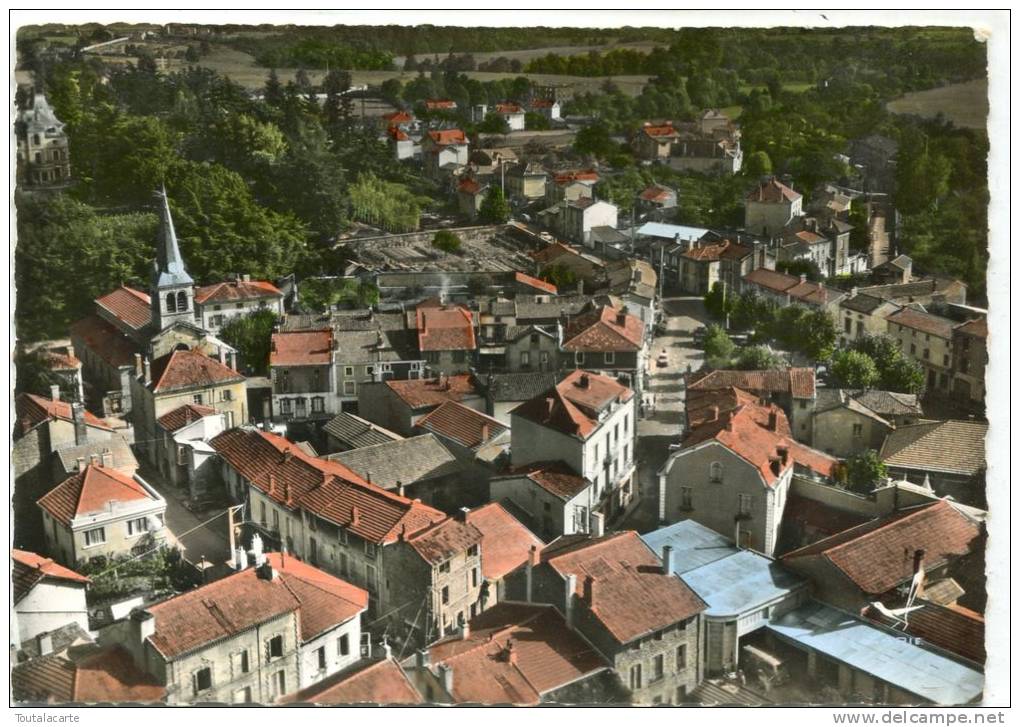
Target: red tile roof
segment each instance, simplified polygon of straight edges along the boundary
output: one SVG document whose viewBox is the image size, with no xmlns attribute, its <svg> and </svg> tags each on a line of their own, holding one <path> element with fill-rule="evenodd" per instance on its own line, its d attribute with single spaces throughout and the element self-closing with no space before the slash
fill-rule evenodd
<svg viewBox="0 0 1020 727">
<path fill-rule="evenodd" d="M 520 283 L 553 295 L 559 294 L 557 286 L 551 283 L 529 275 L 519 272 L 515 272 L 514 277 L 516 282 Z"/>
<path fill-rule="evenodd" d="M 740 260 L 754 253 L 753 249 L 749 247 L 735 243 L 729 240 L 724 240 L 719 243 L 692 247 L 683 253 L 682 257 L 692 260 L 706 262 L 714 262 L 724 259 Z"/>
<path fill-rule="evenodd" d="M 155 502 L 156 498 L 134 479 L 116 469 L 90 464 L 82 471 L 65 480 L 37 501 L 39 506 L 49 512 L 52 517 L 66 526 L 70 526 L 71 522 L 76 516 L 97 513 L 105 510 L 110 502 L 122 503 L 149 500 Z"/>
<path fill-rule="evenodd" d="M 747 201 L 754 202 L 765 202 L 769 203 L 786 202 L 793 202 L 803 196 L 773 178 L 762 183 L 747 195 Z"/>
<path fill-rule="evenodd" d="M 572 248 L 562 243 L 557 242 L 547 246 L 531 254 L 531 257 L 538 262 L 551 262 L 566 254 L 575 255 L 580 255 L 580 253 Z"/>
<path fill-rule="evenodd" d="M 55 350 L 51 349 L 40 352 L 40 356 L 43 363 L 52 371 L 60 371 L 77 370 L 82 366 L 82 362 L 76 357 L 67 353 L 66 350 Z"/>
<path fill-rule="evenodd" d="M 481 548 L 482 571 L 484 579 L 497 580 L 513 571 L 527 560 L 532 546 L 541 550 L 544 546 L 544 542 L 514 517 L 499 503 L 491 502 L 480 507 L 470 510 L 466 515 L 467 522 L 477 528 L 482 533 Z"/>
<path fill-rule="evenodd" d="M 106 310 L 133 329 L 140 329 L 151 323 L 151 316 L 150 297 L 144 293 L 126 286 L 121 286 L 115 290 L 96 299 L 95 303 Z"/>
<path fill-rule="evenodd" d="M 584 536 L 564 536 L 542 550 L 541 561 L 553 569 L 562 577 L 573 574 L 576 578 L 576 595 L 619 644 L 623 644 L 693 617 L 708 607 L 677 575 L 663 573 L 660 559 L 641 539 L 635 531 L 624 531 L 599 538 Z"/>
<path fill-rule="evenodd" d="M 566 502 L 592 484 L 583 477 L 577 474 L 567 465 L 559 460 L 548 462 L 537 462 L 510 468 L 504 477 L 512 477 L 521 476 L 526 477 L 551 494 Z"/>
<path fill-rule="evenodd" d="M 475 350 L 476 344 L 473 319 L 470 311 L 462 306 L 452 306 L 437 304 L 420 304 L 416 310 L 416 325 L 418 333 L 419 350 L 423 352 L 430 351 Z"/>
<path fill-rule="evenodd" d="M 704 370 L 686 375 L 686 387 L 689 397 L 691 391 L 705 391 L 715 389 L 738 388 L 755 395 L 767 397 L 774 394 L 787 394 L 797 398 L 815 398 L 815 374 L 813 369 L 804 367 L 779 370 L 745 371 L 729 370 Z"/>
<path fill-rule="evenodd" d="M 979 664 L 984 664 L 986 659 L 985 642 L 985 621 L 982 615 L 961 606 L 945 606 L 918 599 L 913 605 L 920 607 L 905 615 L 908 624 L 905 629 L 894 620 L 885 616 L 871 605 L 864 612 L 865 617 L 875 622 L 903 631 Z"/>
<path fill-rule="evenodd" d="M 449 517 L 425 528 L 407 538 L 407 542 L 421 557 L 426 563 L 437 565 L 481 542 L 483 534 L 476 527 L 455 517 Z"/>
<path fill-rule="evenodd" d="M 746 283 L 750 283 L 777 293 L 785 293 L 800 283 L 800 279 L 795 276 L 764 268 L 757 268 L 742 278 Z"/>
<path fill-rule="evenodd" d="M 271 297 L 283 297 L 283 293 L 274 285 L 267 281 L 254 281 L 234 280 L 200 287 L 195 290 L 195 302 L 199 304 L 240 301 Z"/>
<path fill-rule="evenodd" d="M 563 349 L 567 351 L 598 352 L 635 352 L 640 350 L 644 341 L 644 326 L 640 319 L 627 313 L 624 309 L 617 309 L 607 306 L 600 306 L 569 319 L 564 331 Z"/>
<path fill-rule="evenodd" d="M 408 123 L 412 122 L 414 118 L 412 114 L 404 110 L 399 110 L 392 113 L 384 115 L 382 118 L 391 126 L 397 124 Z"/>
<path fill-rule="evenodd" d="M 866 522 L 867 518 L 858 514 L 833 507 L 823 502 L 798 495 L 794 493 L 789 493 L 783 515 L 784 522 L 794 522 L 806 527 L 815 533 L 821 533 L 813 538 L 816 540 L 838 533 Z"/>
<path fill-rule="evenodd" d="M 392 126 L 387 128 L 386 132 L 389 137 L 396 141 L 406 141 L 410 139 L 409 135 L 404 131 L 398 127 Z"/>
<path fill-rule="evenodd" d="M 222 433 L 210 440 L 211 445 L 229 465 L 254 487 L 287 507 L 300 508 L 348 529 L 364 539 L 377 543 L 393 543 L 402 534 L 411 534 L 445 517 L 442 512 L 369 483 L 341 463 L 308 455 L 296 445 L 277 435 L 262 431 L 235 428 Z"/>
<path fill-rule="evenodd" d="M 483 190 L 483 185 L 478 180 L 468 177 L 461 180 L 458 185 L 458 191 L 467 194 L 473 195 L 477 194 Z"/>
<path fill-rule="evenodd" d="M 385 383 L 406 405 L 415 410 L 434 407 L 446 401 L 461 401 L 469 397 L 480 395 L 470 374 L 461 374 L 450 376 L 443 376 L 436 378 L 404 380 L 390 380 Z"/>
<path fill-rule="evenodd" d="M 150 675 L 139 670 L 128 651 L 120 645 L 101 647 L 94 644 L 80 644 L 71 646 L 61 652 L 35 658 L 15 666 L 11 673 L 11 685 L 18 699 L 28 701 L 66 703 L 150 703 L 163 701 L 166 689 Z"/>
<path fill-rule="evenodd" d="M 955 331 L 980 338 L 987 338 L 988 333 L 987 318 L 982 316 L 981 318 L 970 320 L 960 324 L 955 327 Z"/>
<path fill-rule="evenodd" d="M 16 414 L 22 434 L 29 429 L 44 422 L 57 419 L 69 422 L 73 421 L 72 404 L 68 402 L 48 398 L 28 393 L 21 393 L 15 399 L 15 408 Z M 84 415 L 84 421 L 90 426 L 110 431 L 114 430 L 108 423 L 85 410 Z"/>
<path fill-rule="evenodd" d="M 745 404 L 756 404 L 761 403 L 760 397 L 734 387 L 719 389 L 695 390 L 687 392 L 685 407 L 688 431 L 694 429 L 715 419 L 720 415 L 736 409 Z"/>
<path fill-rule="evenodd" d="M 509 429 L 504 424 L 480 412 L 453 401 L 448 401 L 441 404 L 416 423 L 417 427 L 454 441 L 469 449 L 474 449 L 491 440 Z"/>
<path fill-rule="evenodd" d="M 788 422 L 783 409 L 773 404 L 745 403 L 732 410 L 720 414 L 717 419 L 707 419 L 699 426 L 691 430 L 683 439 L 683 448 L 690 448 L 711 440 L 715 440 L 755 467 L 759 472 L 766 486 L 773 486 L 781 474 L 794 463 L 828 477 L 834 476 L 838 460 L 824 453 L 801 444 L 792 439 Z"/>
<path fill-rule="evenodd" d="M 532 99 L 531 104 L 530 104 L 532 108 L 552 108 L 556 101 L 555 99 L 540 98 Z"/>
<path fill-rule="evenodd" d="M 56 563 L 52 559 L 27 551 L 11 549 L 13 600 L 16 605 L 33 587 L 46 578 L 62 581 L 69 581 L 73 583 L 86 584 L 91 582 L 89 578 Z"/>
<path fill-rule="evenodd" d="M 391 657 L 365 666 L 360 663 L 352 669 L 347 669 L 281 699 L 280 703 L 308 703 L 334 705 L 367 703 L 376 704 L 423 704 L 424 699 L 407 677 L 400 665 Z"/>
<path fill-rule="evenodd" d="M 954 324 L 951 320 L 908 307 L 904 307 L 888 316 L 886 321 L 942 338 L 951 341 Z"/>
<path fill-rule="evenodd" d="M 839 290 L 825 286 L 820 282 L 812 282 L 802 281 L 785 292 L 793 299 L 798 300 L 811 305 L 825 305 L 846 296 L 846 294 Z"/>
<path fill-rule="evenodd" d="M 671 190 L 657 185 L 653 185 L 641 192 L 640 197 L 643 200 L 650 202 L 663 201 L 669 198 L 673 193 Z"/>
<path fill-rule="evenodd" d="M 542 695 L 604 670 L 610 665 L 586 642 L 567 627 L 562 617 L 551 606 L 517 603 L 501 603 L 471 619 L 469 638 L 452 637 L 434 644 L 429 651 L 431 664 L 444 664 L 453 669 L 452 699 L 457 703 L 533 705 L 540 703 Z"/>
<path fill-rule="evenodd" d="M 165 658 L 175 659 L 288 613 L 296 613 L 302 641 L 307 642 L 324 632 L 357 616 L 368 607 L 368 592 L 298 560 L 278 553 L 270 553 L 265 557 L 275 573 L 271 580 L 259 576 L 257 569 L 253 567 L 146 608 L 155 618 L 155 632 L 148 640 Z"/>
<path fill-rule="evenodd" d="M 659 125 L 647 123 L 642 127 L 642 133 L 649 137 L 659 139 L 673 137 L 677 136 L 677 132 L 671 123 L 660 124 Z"/>
<path fill-rule="evenodd" d="M 91 315 L 72 324 L 70 328 L 71 337 L 80 339 L 86 348 L 91 351 L 108 364 L 114 367 L 128 366 L 133 365 L 134 360 L 133 356 L 137 349 L 134 343 L 127 338 L 120 330 L 98 316 Z"/>
<path fill-rule="evenodd" d="M 497 103 L 494 108 L 496 113 L 501 114 L 512 114 L 523 113 L 523 109 L 517 103 L 509 102 Z"/>
<path fill-rule="evenodd" d="M 458 107 L 455 101 L 448 99 L 426 99 L 424 103 L 426 108 L 430 110 L 445 109 L 452 109 Z"/>
<path fill-rule="evenodd" d="M 463 131 L 459 129 L 447 129 L 445 130 L 433 130 L 428 132 L 428 137 L 438 146 L 461 145 L 468 144 Z"/>
<path fill-rule="evenodd" d="M 600 178 L 599 173 L 592 168 L 587 170 L 576 170 L 560 171 L 555 173 L 553 178 L 555 183 L 561 186 L 575 181 L 592 182 L 598 182 Z"/>
<path fill-rule="evenodd" d="M 188 425 L 206 416 L 210 416 L 218 413 L 214 408 L 195 404 L 185 404 L 161 416 L 157 419 L 157 423 L 164 429 L 170 432 L 175 432 Z"/>
<path fill-rule="evenodd" d="M 244 376 L 216 360 L 194 350 L 175 350 L 151 362 L 152 392 L 161 393 L 175 390 L 209 386 L 244 381 Z"/>
<path fill-rule="evenodd" d="M 270 366 L 327 366 L 332 364 L 333 338 L 332 327 L 320 330 L 276 332 L 272 334 L 270 360 Z"/>
<path fill-rule="evenodd" d="M 947 501 L 941 500 L 929 505 L 907 509 L 863 524 L 786 554 L 782 560 L 794 568 L 804 558 L 821 559 L 840 572 L 867 594 L 881 595 L 895 588 L 912 577 L 915 550 L 924 550 L 924 568 L 928 570 L 939 567 L 953 558 L 969 553 L 971 543 L 980 533 L 979 526 L 957 510 Z"/>
<path fill-rule="evenodd" d="M 512 413 L 544 426 L 585 439 L 598 428 L 598 412 L 613 401 L 625 402 L 633 398 L 633 391 L 610 378 L 576 369 L 555 387 L 513 409 Z"/>
</svg>

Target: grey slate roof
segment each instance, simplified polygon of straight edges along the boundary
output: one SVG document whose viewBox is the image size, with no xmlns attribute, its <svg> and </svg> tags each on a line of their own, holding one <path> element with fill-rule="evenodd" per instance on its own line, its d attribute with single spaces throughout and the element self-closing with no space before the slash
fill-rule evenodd
<svg viewBox="0 0 1020 727">
<path fill-rule="evenodd" d="M 161 219 L 157 247 L 157 259 L 154 284 L 158 288 L 193 285 L 194 281 L 187 272 L 179 249 L 165 189 L 157 194 L 160 204 Z"/>
<path fill-rule="evenodd" d="M 517 297 L 517 317 L 518 323 L 530 320 L 555 319 L 564 314 L 572 316 L 579 314 L 590 300 L 590 296 L 582 295 L 570 295 L 566 296 L 551 296 L 547 302 L 541 302 L 531 298 Z"/>
<path fill-rule="evenodd" d="M 455 474 L 461 469 L 454 456 L 432 433 L 419 436 L 375 445 L 329 455 L 327 459 L 343 464 L 374 484 L 387 489 L 394 489 L 401 485 L 408 486 L 418 482 Z"/>
<path fill-rule="evenodd" d="M 853 393 L 853 397 L 860 403 L 875 412 L 883 416 L 908 416 L 915 415 L 920 417 L 923 413 L 917 395 L 877 390 L 867 390 Z"/>
<path fill-rule="evenodd" d="M 898 428 L 888 435 L 879 456 L 888 466 L 923 471 L 967 475 L 974 475 L 985 468 L 985 439 L 989 426 L 983 422 L 948 420 L 910 425 Z"/>
<path fill-rule="evenodd" d="M 401 436 L 364 419 L 346 412 L 341 412 L 324 426 L 324 431 L 351 449 L 355 449 L 404 439 Z"/>
<path fill-rule="evenodd" d="M 885 299 L 863 293 L 859 293 L 855 296 L 847 298 L 840 302 L 840 307 L 866 314 L 870 314 L 882 306 L 890 302 Z"/>
<path fill-rule="evenodd" d="M 494 402 L 521 402 L 530 400 L 547 391 L 556 385 L 557 377 L 555 373 L 547 372 L 494 373 L 486 379 L 489 394 Z"/>
<path fill-rule="evenodd" d="M 138 469 L 139 464 L 132 450 L 129 442 L 122 436 L 115 433 L 109 440 L 90 442 L 82 445 L 65 447 L 56 450 L 55 454 L 65 474 L 70 475 L 77 471 L 77 458 L 84 457 L 87 463 L 91 454 L 101 455 L 106 450 L 112 451 L 114 468 L 127 474 L 132 474 Z"/>
</svg>

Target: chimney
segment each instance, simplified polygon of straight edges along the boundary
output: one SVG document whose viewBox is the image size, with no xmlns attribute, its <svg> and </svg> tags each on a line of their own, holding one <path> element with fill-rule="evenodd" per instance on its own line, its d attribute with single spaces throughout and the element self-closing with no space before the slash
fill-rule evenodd
<svg viewBox="0 0 1020 727">
<path fill-rule="evenodd" d="M 443 688 L 447 693 L 452 695 L 453 683 L 453 668 L 447 664 L 439 664 L 438 667 Z"/>
<path fill-rule="evenodd" d="M 155 628 L 155 620 L 153 615 L 149 612 L 142 609 L 136 609 L 131 612 L 130 617 L 132 628 L 134 645 L 141 651 L 146 640 L 154 634 Z"/>
<path fill-rule="evenodd" d="M 358 506 L 352 506 L 351 510 L 350 527 L 358 527 L 360 522 L 360 512 Z"/>
<path fill-rule="evenodd" d="M 401 481 L 397 481 L 396 485 L 397 487 L 398 495 L 401 497 L 406 497 L 405 490 L 405 486 Z"/>
<path fill-rule="evenodd" d="M 626 323 L 627 313 L 626 308 L 622 308 L 617 312 L 616 317 L 616 321 L 617 325 L 623 327 Z"/>
<path fill-rule="evenodd" d="M 383 655 L 385 660 L 389 661 L 392 657 L 392 649 L 384 637 L 382 643 Z"/>
<path fill-rule="evenodd" d="M 578 279 L 577 284 L 577 296 L 584 296 L 584 279 Z"/>
<path fill-rule="evenodd" d="M 807 278 L 806 274 L 805 273 L 801 273 L 799 277 L 800 277 L 800 283 L 805 283 Z"/>
<path fill-rule="evenodd" d="M 586 389 L 589 388 L 590 381 L 589 377 L 587 373 L 582 373 L 578 380 L 580 388 Z"/>
<path fill-rule="evenodd" d="M 463 641 L 469 639 L 470 635 L 470 628 L 469 621 L 466 619 L 460 627 L 460 637 Z"/>
<path fill-rule="evenodd" d="M 460 507 L 456 515 L 456 519 L 460 522 L 466 522 L 468 513 L 470 512 L 470 508 L 464 507 Z"/>
<path fill-rule="evenodd" d="M 575 574 L 568 574 L 565 578 L 564 603 L 564 618 L 568 628 L 573 628 L 573 620 L 574 599 L 576 588 L 576 582 L 577 578 Z"/>
<path fill-rule="evenodd" d="M 913 564 L 912 573 L 916 575 L 917 572 L 922 569 L 925 552 L 923 549 L 916 549 L 913 554 Z"/>
<path fill-rule="evenodd" d="M 430 664 L 429 653 L 426 649 L 421 649 L 416 652 L 416 659 L 415 659 L 417 668 L 421 669 L 428 668 Z"/>
<path fill-rule="evenodd" d="M 670 575 L 674 572 L 675 564 L 674 551 L 672 545 L 664 545 L 662 551 L 662 558 L 663 574 Z"/>
<path fill-rule="evenodd" d="M 95 466 L 101 466 L 101 461 L 99 455 L 96 453 L 91 453 L 89 456 L 89 461 L 90 465 Z"/>
<path fill-rule="evenodd" d="M 101 454 L 102 466 L 106 468 L 112 468 L 114 465 L 114 455 L 110 449 L 106 448 Z"/>
<path fill-rule="evenodd" d="M 768 424 L 768 428 L 770 431 L 777 432 L 778 430 L 778 419 L 777 412 L 773 410 L 769 411 Z"/>
<path fill-rule="evenodd" d="M 51 384 L 50 389 L 51 399 L 56 402 L 56 401 L 60 401 L 60 386 L 57 384 Z"/>
<path fill-rule="evenodd" d="M 49 633 L 42 633 L 37 635 L 36 640 L 37 648 L 40 656 L 44 656 L 50 654 L 53 650 L 52 635 Z"/>
<path fill-rule="evenodd" d="M 240 571 L 247 569 L 248 565 L 248 560 L 247 553 L 243 547 L 236 547 L 234 554 L 234 566 L 235 570 Z"/>
<path fill-rule="evenodd" d="M 65 346 L 66 355 L 70 358 L 75 358 L 75 350 L 73 345 L 69 344 Z"/>
<path fill-rule="evenodd" d="M 268 560 L 266 560 L 256 567 L 257 578 L 268 581 L 273 581 L 276 575 L 276 574 L 271 564 Z"/>
<path fill-rule="evenodd" d="M 78 472 L 82 472 L 86 467 L 86 457 L 76 457 L 77 469 Z"/>
<path fill-rule="evenodd" d="M 552 397 L 547 397 L 546 400 L 547 411 L 549 416 L 551 416 L 553 412 L 555 404 L 555 399 Z"/>
<path fill-rule="evenodd" d="M 135 372 L 136 378 L 141 378 L 143 374 L 142 357 L 140 353 L 135 353 L 134 356 Z"/>
<path fill-rule="evenodd" d="M 858 294 L 858 287 L 855 286 L 851 288 L 850 294 L 850 298 L 855 298 Z"/>
<path fill-rule="evenodd" d="M 602 513 L 596 512 L 592 512 L 590 517 L 591 525 L 591 535 L 596 538 L 604 536 L 604 523 L 605 517 Z"/>
<path fill-rule="evenodd" d="M 80 445 L 86 444 L 88 440 L 88 428 L 84 418 L 85 411 L 84 407 L 81 403 L 75 402 L 71 404 L 72 421 L 74 430 L 75 444 Z"/>
<path fill-rule="evenodd" d="M 270 473 L 268 477 L 269 481 L 269 495 L 275 497 L 277 488 L 276 485 L 276 478 L 274 473 Z"/>
<path fill-rule="evenodd" d="M 533 570 L 540 562 L 538 547 L 533 545 L 529 552 L 529 557 L 526 563 L 525 574 L 525 601 L 529 603 L 532 602 L 533 592 Z"/>
<path fill-rule="evenodd" d="M 481 427 L 481 442 L 483 443 L 488 441 L 490 436 L 490 426 L 488 422 L 484 422 Z"/>
<path fill-rule="evenodd" d="M 780 447 L 776 449 L 779 456 L 779 460 L 782 466 L 785 468 L 789 461 L 789 451 L 787 447 Z"/>
<path fill-rule="evenodd" d="M 143 360 L 144 380 L 144 384 L 151 384 L 151 364 L 149 358 L 145 357 Z"/>
<path fill-rule="evenodd" d="M 594 585 L 595 579 L 589 575 L 585 577 L 583 588 L 583 600 L 590 606 L 592 606 L 594 602 L 594 593 L 595 589 Z"/>
<path fill-rule="evenodd" d="M 718 421 L 719 417 L 719 405 L 713 405 L 710 410 L 711 412 L 711 421 Z"/>
</svg>

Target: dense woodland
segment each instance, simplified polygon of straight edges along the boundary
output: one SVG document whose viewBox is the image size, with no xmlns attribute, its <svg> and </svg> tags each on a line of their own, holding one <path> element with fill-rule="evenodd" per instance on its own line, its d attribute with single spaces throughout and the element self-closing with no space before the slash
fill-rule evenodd
<svg viewBox="0 0 1020 727">
<path fill-rule="evenodd" d="M 107 69 L 99 59 L 44 62 L 29 54 L 25 58 L 67 130 L 76 185 L 60 195 L 19 194 L 16 263 L 18 337 L 28 341 L 65 334 L 68 324 L 88 311 L 91 299 L 120 283 L 146 287 L 156 225 L 151 192 L 165 183 L 188 268 L 201 284 L 238 272 L 272 279 L 295 271 L 299 277 L 335 274 L 341 263 L 330 243 L 355 221 L 394 231 L 417 228 L 423 211 L 449 209 L 450 200 L 414 167 L 395 162 L 373 127 L 364 129 L 354 112 L 349 73 L 333 69 L 321 87 L 313 87 L 304 71 L 285 85 L 272 73 L 260 100 L 206 67 L 161 74 L 149 58 L 127 68 Z M 609 81 L 600 93 L 579 96 L 567 104 L 566 112 L 596 117 L 577 137 L 573 153 L 578 164 L 600 161 L 607 172 L 599 190 L 629 214 L 635 192 L 655 180 L 678 188 L 683 222 L 711 227 L 740 225 L 743 195 L 760 173 L 787 173 L 801 192 L 846 172 L 835 158 L 852 138 L 879 132 L 900 141 L 898 206 L 904 217 L 901 237 L 918 270 L 959 275 L 979 299 L 983 295 L 987 233 L 986 134 L 887 114 L 884 103 L 902 92 L 982 76 L 985 50 L 968 35 L 954 30 L 823 32 L 794 29 L 742 31 L 582 31 L 551 29 L 387 29 L 289 29 L 272 43 L 259 39 L 263 53 L 281 53 L 278 62 L 294 59 L 293 49 L 347 48 L 350 53 L 394 54 L 467 52 L 613 40 L 673 41 L 640 61 L 620 49 L 600 55 L 655 65 L 650 83 L 636 99 L 623 94 Z M 691 119 L 700 108 L 739 106 L 747 170 L 734 177 L 712 178 L 637 165 L 628 146 L 617 140 L 650 118 Z M 399 106 L 413 107 L 431 95 L 454 98 L 461 107 L 529 96 L 532 82 L 524 76 L 483 84 L 452 68 L 435 69 L 405 84 L 392 79 L 373 91 Z M 478 130 L 462 117 L 450 116 L 469 133 Z M 315 93 L 326 93 L 325 105 L 312 100 Z"/>
</svg>

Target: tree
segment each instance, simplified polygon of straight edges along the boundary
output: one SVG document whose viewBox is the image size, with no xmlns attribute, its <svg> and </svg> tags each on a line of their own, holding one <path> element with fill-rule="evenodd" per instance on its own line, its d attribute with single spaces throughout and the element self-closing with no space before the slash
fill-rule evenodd
<svg viewBox="0 0 1020 727">
<path fill-rule="evenodd" d="M 544 280 L 553 284 L 562 292 L 567 287 L 574 286 L 577 282 L 577 277 L 575 271 L 561 264 L 556 264 L 545 267 L 539 275 L 540 279 Z"/>
<path fill-rule="evenodd" d="M 710 368 L 728 368 L 736 348 L 721 326 L 713 324 L 708 326 L 704 342 L 706 362 Z"/>
<path fill-rule="evenodd" d="M 283 88 L 278 76 L 275 68 L 271 68 L 264 89 L 264 101 L 270 106 L 277 108 L 282 107 L 284 100 Z"/>
<path fill-rule="evenodd" d="M 439 230 L 434 236 L 432 242 L 433 246 L 447 253 L 456 254 L 461 250 L 462 242 L 459 236 L 455 233 L 449 230 Z"/>
<path fill-rule="evenodd" d="M 606 157 L 615 150 L 615 145 L 610 137 L 609 131 L 604 123 L 597 122 L 581 129 L 576 135 L 574 141 L 574 148 L 578 153 L 592 156 L 597 158 Z"/>
<path fill-rule="evenodd" d="M 859 351 L 845 350 L 836 353 L 833 358 L 832 371 L 836 385 L 841 388 L 856 389 L 873 389 L 879 381 L 879 372 L 873 360 L 866 354 Z"/>
<path fill-rule="evenodd" d="M 507 222 L 511 212 L 510 207 L 504 196 L 502 189 L 495 185 L 490 185 L 489 189 L 479 208 L 479 220 L 485 224 L 502 224 Z"/>
<path fill-rule="evenodd" d="M 786 368 L 787 362 L 780 356 L 765 346 L 750 346 L 752 347 L 741 348 L 731 368 L 739 370 L 765 370 Z"/>
<path fill-rule="evenodd" d="M 358 281 L 347 278 L 336 278 L 320 277 L 304 279 L 300 286 L 300 298 L 301 306 L 304 310 L 319 312 L 330 309 L 334 306 L 342 305 L 360 308 L 367 308 L 377 305 L 379 300 L 379 290 L 371 281 Z"/>
<path fill-rule="evenodd" d="M 800 334 L 799 349 L 810 358 L 815 361 L 824 361 L 830 359 L 838 336 L 838 332 L 834 321 L 827 311 L 817 309 L 809 312 L 803 317 L 799 328 Z"/>
<path fill-rule="evenodd" d="M 724 320 L 727 315 L 733 313 L 736 306 L 736 302 L 733 296 L 727 296 L 724 286 L 721 282 L 715 282 L 712 287 L 709 293 L 704 296 L 704 302 L 706 310 L 712 317 L 718 320 Z"/>
<path fill-rule="evenodd" d="M 431 200 L 412 193 L 405 185 L 384 181 L 371 172 L 358 174 L 357 181 L 348 188 L 352 215 L 357 220 L 379 226 L 390 232 L 406 232 L 418 229 L 421 212 L 421 206 Z"/>
<path fill-rule="evenodd" d="M 904 393 L 919 394 L 923 392 L 925 384 L 923 370 L 918 363 L 904 356 L 895 338 L 887 335 L 874 335 L 860 338 L 853 342 L 851 348 L 869 356 L 874 362 L 879 374 L 878 386 L 883 390 Z"/>
<path fill-rule="evenodd" d="M 807 280 L 813 282 L 818 282 L 822 280 L 821 270 L 813 260 L 802 259 L 791 261 L 778 261 L 776 265 L 776 270 L 793 276 L 805 275 Z"/>
<path fill-rule="evenodd" d="M 200 61 L 201 57 L 199 51 L 195 46 L 189 45 L 185 53 L 185 60 L 191 63 L 196 63 Z"/>
<path fill-rule="evenodd" d="M 220 330 L 220 338 L 238 350 L 246 373 L 263 376 L 268 374 L 270 348 L 272 332 L 278 320 L 276 313 L 268 309 L 263 309 L 229 319 Z"/>
<path fill-rule="evenodd" d="M 860 494 L 868 494 L 887 477 L 887 469 L 876 451 L 871 448 L 849 458 L 846 462 L 846 483 L 849 489 Z"/>
<path fill-rule="evenodd" d="M 37 350 L 30 353 L 20 348 L 15 356 L 16 378 L 15 394 L 30 393 L 50 398 L 52 385 L 57 385 L 60 390 L 60 398 L 65 401 L 78 401 L 78 388 L 72 385 L 69 379 L 54 372 L 47 363 L 46 356 L 42 350 Z"/>
<path fill-rule="evenodd" d="M 768 155 L 765 151 L 756 151 L 748 156 L 744 169 L 745 174 L 751 177 L 758 177 L 768 175 L 772 173 L 772 162 Z"/>
<path fill-rule="evenodd" d="M 550 121 L 545 115 L 532 112 L 525 112 L 525 128 L 529 130 L 546 130 L 550 129 Z"/>
<path fill-rule="evenodd" d="M 501 134 L 506 134 L 510 132 L 509 124 L 504 116 L 491 112 L 487 114 L 482 122 L 478 124 L 477 129 L 480 133 Z"/>
</svg>

